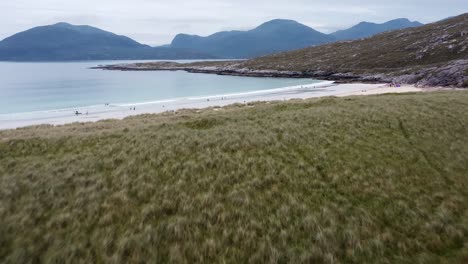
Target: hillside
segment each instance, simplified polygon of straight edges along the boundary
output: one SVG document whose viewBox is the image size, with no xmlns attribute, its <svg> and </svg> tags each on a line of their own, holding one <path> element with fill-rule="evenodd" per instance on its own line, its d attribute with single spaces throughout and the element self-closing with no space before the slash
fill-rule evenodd
<svg viewBox="0 0 468 264">
<path fill-rule="evenodd" d="M 109 65 L 97 68 L 109 70 L 183 70 L 196 73 L 206 73 L 228 75 L 262 77 L 277 77 L 312 78 L 345 82 L 370 82 L 387 83 L 394 82 L 418 85 L 428 87 L 440 86 L 468 88 L 468 13 L 459 16 L 423 26 L 382 33 L 369 38 L 351 41 L 344 41 L 261 57 L 245 61 L 201 62 L 185 64 L 173 63 L 137 63 L 125 65 Z"/>
<path fill-rule="evenodd" d="M 413 22 L 405 18 L 402 18 L 393 20 L 380 24 L 368 22 L 362 22 L 348 29 L 338 31 L 330 34 L 338 40 L 351 40 L 369 37 L 383 32 L 402 29 L 413 27 L 418 27 L 423 25 L 422 23 L 415 21 Z"/>
<path fill-rule="evenodd" d="M 221 32 L 205 37 L 182 34 L 177 35 L 171 44 L 171 47 L 178 48 L 190 49 L 209 54 L 222 58 L 250 58 L 274 53 L 278 52 L 291 50 L 332 42 L 335 38 L 319 32 L 295 21 L 277 19 L 265 23 L 252 30 L 246 31 L 239 31 Z"/>
<path fill-rule="evenodd" d="M 149 260 L 159 263 L 467 263 L 468 257 L 468 125 L 468 91 L 319 99 L 237 105 L 217 110 L 185 111 L 84 124 L 75 124 L 58 127 L 43 126 L 0 132 L 0 263 L 7 263 L 110 263 L 143 263 Z"/>
<path fill-rule="evenodd" d="M 147 59 L 214 58 L 213 56 L 203 54 L 187 50 L 166 48 L 153 48 L 139 43 L 127 37 L 118 35 L 96 28 L 88 26 L 77 26 L 65 23 L 59 23 L 54 25 L 38 27 L 19 33 L 7 38 L 0 42 L 0 60 L 9 61 L 52 61 L 75 60 L 94 60 L 117 59 Z"/>
<path fill-rule="evenodd" d="M 420 27 L 394 31 L 380 34 L 370 38 L 359 40 L 334 43 L 300 50 L 272 55 L 247 61 L 234 66 L 239 69 L 260 70 L 297 71 L 309 76 L 326 77 L 333 79 L 351 79 L 356 78 L 362 80 L 388 81 L 393 80 L 408 83 L 417 83 L 430 86 L 436 85 L 466 87 L 468 86 L 468 13 L 456 17 Z"/>
</svg>

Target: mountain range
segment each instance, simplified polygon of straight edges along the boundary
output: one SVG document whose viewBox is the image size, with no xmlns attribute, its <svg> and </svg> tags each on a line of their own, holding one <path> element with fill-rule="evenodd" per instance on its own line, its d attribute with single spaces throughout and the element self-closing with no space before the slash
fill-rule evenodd
<svg viewBox="0 0 468 264">
<path fill-rule="evenodd" d="M 344 30 L 340 30 L 331 34 L 334 37 L 338 40 L 351 40 L 370 37 L 383 32 L 414 27 L 418 27 L 423 25 L 422 23 L 415 21 L 411 21 L 405 18 L 401 18 L 393 20 L 380 24 L 373 23 L 369 22 L 362 22 L 348 29 Z"/>
<path fill-rule="evenodd" d="M 340 31 L 330 34 L 325 34 L 292 20 L 277 19 L 265 23 L 251 30 L 245 31 L 224 31 L 205 37 L 195 35 L 179 34 L 175 37 L 171 44 L 158 47 L 152 47 L 140 43 L 125 36 L 119 35 L 90 26 L 78 26 L 65 23 L 36 27 L 19 33 L 0 41 L 0 60 L 7 61 L 59 61 L 82 60 L 118 60 L 131 59 L 135 60 L 150 59 L 205 59 L 224 58 L 235 59 L 250 58 L 299 49 L 333 42 L 341 40 L 356 39 L 371 36 L 386 31 L 423 25 L 418 22 L 412 22 L 407 19 L 399 19 L 380 24 L 363 22 L 349 29 Z"/>
<path fill-rule="evenodd" d="M 461 15 L 419 27 L 387 32 L 368 38 L 351 41 L 333 43 L 257 58 L 247 61 L 237 62 L 236 66 L 230 66 L 231 71 L 235 68 L 244 71 L 261 72 L 276 71 L 299 72 L 313 78 L 339 80 L 350 80 L 388 82 L 393 81 L 402 83 L 417 84 L 423 86 L 448 86 L 464 88 L 468 88 L 468 12 Z"/>
<path fill-rule="evenodd" d="M 264 77 L 307 78 L 345 82 L 396 83 L 413 84 L 424 87 L 451 87 L 468 88 L 468 12 L 459 16 L 418 27 L 409 28 L 381 33 L 371 37 L 348 41 L 341 41 L 287 52 L 283 52 L 247 60 L 207 61 L 188 63 L 166 62 L 150 62 L 110 65 L 99 67 L 99 69 L 116 70 L 142 70 L 169 71 L 182 70 L 194 73 L 207 73 L 220 75 Z"/>
<path fill-rule="evenodd" d="M 178 34 L 171 44 L 171 47 L 176 48 L 192 49 L 201 52 L 206 52 L 222 58 L 250 58 L 283 51 L 303 48 L 314 45 L 318 45 L 328 43 L 334 41 L 334 37 L 324 34 L 304 25 L 292 20 L 283 20 L 277 19 L 265 23 L 254 29 L 247 31 L 239 31 L 219 32 L 207 37 L 202 37 L 194 35 Z"/>
<path fill-rule="evenodd" d="M 89 60 L 148 59 L 191 59 L 214 58 L 213 56 L 192 51 L 174 48 L 154 47 L 141 44 L 127 37 L 119 35 L 89 26 L 77 26 L 66 23 L 60 23 L 52 25 L 37 27 L 19 33 L 7 38 L 0 42 L 0 60 L 9 61 L 56 61 Z"/>
<path fill-rule="evenodd" d="M 219 32 L 209 36 L 205 37 L 194 35 L 181 34 L 177 35 L 169 47 L 177 48 L 190 49 L 200 52 L 207 53 L 222 58 L 250 58 L 267 55 L 279 52 L 288 51 L 329 43 L 341 40 L 350 40 L 373 36 L 373 35 L 387 31 L 420 26 L 424 24 L 417 22 L 412 22 L 404 17 L 381 24 L 366 22 L 362 22 L 357 25 L 345 30 L 341 30 L 331 34 L 325 34 L 292 20 L 286 20 L 278 19 L 267 22 L 252 30 L 246 31 L 229 31 Z"/>
</svg>

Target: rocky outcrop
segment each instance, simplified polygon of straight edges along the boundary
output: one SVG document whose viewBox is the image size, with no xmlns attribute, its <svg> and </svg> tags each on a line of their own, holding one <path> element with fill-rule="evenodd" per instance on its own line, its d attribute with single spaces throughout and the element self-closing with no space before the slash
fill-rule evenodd
<svg viewBox="0 0 468 264">
<path fill-rule="evenodd" d="M 437 86 L 446 87 L 451 87 L 468 88 L 468 60 L 457 60 L 441 65 L 429 67 L 422 69 L 413 70 L 413 72 L 408 74 L 396 75 L 392 77 L 393 81 L 401 83 L 415 84 L 422 87 L 433 87 Z"/>
<path fill-rule="evenodd" d="M 419 85 L 426 86 L 450 86 L 468 88 L 468 60 L 459 60 L 448 64 L 441 67 L 431 68 L 426 70 L 425 75 L 418 83 Z"/>
</svg>

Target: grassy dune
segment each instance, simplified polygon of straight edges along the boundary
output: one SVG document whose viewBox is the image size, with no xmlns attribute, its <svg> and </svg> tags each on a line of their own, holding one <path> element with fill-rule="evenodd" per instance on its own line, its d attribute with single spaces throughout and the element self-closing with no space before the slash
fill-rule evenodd
<svg viewBox="0 0 468 264">
<path fill-rule="evenodd" d="M 211 109 L 135 117 L 120 121 L 107 121 L 90 124 L 75 124 L 54 128 L 46 126 L 0 132 L 0 263 L 72 262 L 95 263 L 140 263 L 146 261 L 157 263 L 406 263 L 468 263 L 468 91 L 419 94 L 320 99 L 233 106 L 216 111 Z"/>
</svg>

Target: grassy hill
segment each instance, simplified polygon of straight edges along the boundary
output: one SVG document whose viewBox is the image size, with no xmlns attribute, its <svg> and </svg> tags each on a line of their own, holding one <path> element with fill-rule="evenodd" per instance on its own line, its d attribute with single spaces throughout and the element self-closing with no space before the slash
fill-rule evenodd
<svg viewBox="0 0 468 264">
<path fill-rule="evenodd" d="M 73 124 L 55 128 L 44 126 L 0 132 L 0 263 L 74 262 L 93 263 L 142 263 L 150 260 L 159 263 L 416 263 L 466 263 L 468 259 L 468 114 L 468 91 L 416 94 L 320 99 L 237 105 L 215 111 L 210 109 L 134 117 L 119 121 L 106 121 L 89 124 Z"/>
</svg>

